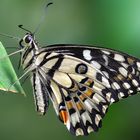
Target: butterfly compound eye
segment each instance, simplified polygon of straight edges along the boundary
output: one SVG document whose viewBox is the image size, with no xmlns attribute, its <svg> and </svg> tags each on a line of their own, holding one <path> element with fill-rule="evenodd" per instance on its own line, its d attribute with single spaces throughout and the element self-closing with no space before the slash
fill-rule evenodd
<svg viewBox="0 0 140 140">
<path fill-rule="evenodd" d="M 88 68 L 86 64 L 81 63 L 77 65 L 75 71 L 77 72 L 75 73 L 81 74 L 85 74 L 87 72 Z"/>
<path fill-rule="evenodd" d="M 31 42 L 32 41 L 32 37 L 29 35 L 25 37 L 25 43 L 27 43 L 27 44 Z"/>
</svg>

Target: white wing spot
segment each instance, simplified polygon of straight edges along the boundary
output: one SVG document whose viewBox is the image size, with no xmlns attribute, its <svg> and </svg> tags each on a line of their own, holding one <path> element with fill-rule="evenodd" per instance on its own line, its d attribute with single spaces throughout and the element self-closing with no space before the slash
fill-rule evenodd
<svg viewBox="0 0 140 140">
<path fill-rule="evenodd" d="M 138 62 L 136 63 L 139 70 L 140 70 L 140 62 Z"/>
<path fill-rule="evenodd" d="M 138 87 L 139 84 L 138 83 L 134 78 L 132 81 L 132 82 L 134 86 Z"/>
<path fill-rule="evenodd" d="M 105 114 L 108 107 L 107 105 L 103 105 L 103 106 L 102 110 L 104 114 Z"/>
<path fill-rule="evenodd" d="M 86 99 L 84 102 L 86 106 L 91 113 L 93 106 L 93 105 L 89 99 Z"/>
<path fill-rule="evenodd" d="M 84 112 L 83 114 L 82 112 L 81 118 L 83 121 L 84 125 L 86 125 L 86 122 L 89 121 L 92 125 L 92 121 L 90 117 L 89 116 L 88 112 Z"/>
<path fill-rule="evenodd" d="M 101 67 L 101 66 L 98 62 L 94 61 L 91 61 L 91 62 L 95 68 L 100 69 Z"/>
<path fill-rule="evenodd" d="M 89 133 L 93 131 L 94 131 L 92 127 L 90 125 L 87 130 L 88 132 Z"/>
<path fill-rule="evenodd" d="M 119 71 L 123 76 L 127 77 L 128 72 L 127 71 L 125 68 L 121 67 L 120 66 Z"/>
<path fill-rule="evenodd" d="M 114 57 L 115 60 L 118 61 L 122 62 L 126 60 L 125 59 L 122 55 L 118 54 L 115 54 Z"/>
<path fill-rule="evenodd" d="M 107 67 L 108 63 L 108 57 L 105 55 L 103 55 L 103 59 L 105 60 L 105 64 Z"/>
<path fill-rule="evenodd" d="M 131 94 L 133 93 L 133 90 L 130 90 L 128 91 L 130 95 Z"/>
<path fill-rule="evenodd" d="M 84 50 L 83 53 L 84 58 L 87 60 L 91 60 L 92 59 L 91 52 L 90 50 Z"/>
<path fill-rule="evenodd" d="M 109 91 L 106 95 L 107 100 L 110 101 L 111 95 L 111 93 Z"/>
<path fill-rule="evenodd" d="M 113 89 L 118 89 L 116 90 L 120 89 L 120 87 L 118 83 L 116 82 L 114 82 L 112 83 Z"/>
<path fill-rule="evenodd" d="M 109 75 L 106 71 L 102 71 L 102 72 L 105 76 L 105 77 L 109 78 Z"/>
<path fill-rule="evenodd" d="M 136 69 L 132 68 L 132 74 L 135 74 L 135 70 Z"/>
<path fill-rule="evenodd" d="M 79 122 L 79 118 L 76 112 L 72 114 L 71 115 L 71 121 L 74 127 L 75 127 L 77 122 Z"/>
<path fill-rule="evenodd" d="M 115 101 L 112 97 L 111 99 L 111 103 L 114 103 Z"/>
<path fill-rule="evenodd" d="M 103 53 L 109 55 L 111 53 L 109 52 L 104 50 L 103 52 L 102 50 Z"/>
<path fill-rule="evenodd" d="M 124 84 L 123 82 L 123 86 L 125 89 L 129 89 L 130 87 L 130 85 L 129 84 L 125 82 Z"/>
<path fill-rule="evenodd" d="M 80 128 L 79 127 L 76 131 L 76 136 L 83 135 L 84 135 L 84 133 L 82 129 Z"/>
<path fill-rule="evenodd" d="M 123 67 L 128 68 L 128 64 L 124 63 L 121 63 L 121 64 Z"/>
<path fill-rule="evenodd" d="M 69 119 L 66 123 L 66 126 L 69 131 L 70 129 L 70 121 Z"/>
<path fill-rule="evenodd" d="M 138 87 L 137 90 L 140 91 L 140 87 Z"/>
<path fill-rule="evenodd" d="M 120 97 L 124 97 L 124 93 L 122 92 L 119 93 Z"/>
<path fill-rule="evenodd" d="M 107 79 L 104 77 L 102 77 L 102 82 L 106 87 L 110 88 L 110 85 L 108 79 Z"/>
<path fill-rule="evenodd" d="M 96 113 L 95 120 L 95 124 L 98 126 L 101 119 L 101 116 L 97 114 Z"/>
</svg>

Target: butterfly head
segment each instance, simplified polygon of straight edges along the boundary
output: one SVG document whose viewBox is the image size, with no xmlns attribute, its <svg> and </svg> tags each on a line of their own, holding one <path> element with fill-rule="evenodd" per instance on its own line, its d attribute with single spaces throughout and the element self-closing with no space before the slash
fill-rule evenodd
<svg viewBox="0 0 140 140">
<path fill-rule="evenodd" d="M 32 42 L 33 42 L 34 38 L 32 34 L 27 33 L 20 41 L 19 44 L 21 48 L 25 48 L 31 46 Z"/>
<path fill-rule="evenodd" d="M 24 49 L 32 47 L 35 43 L 36 45 L 35 41 L 36 43 L 34 35 L 30 33 L 28 33 L 20 40 L 19 44 L 20 48 Z"/>
<path fill-rule="evenodd" d="M 23 25 L 21 25 L 17 26 L 27 32 L 25 36 L 20 40 L 19 44 L 20 48 L 24 49 L 25 47 L 25 49 L 30 47 L 34 45 L 35 43 L 36 45 L 35 41 L 35 37 L 34 33 L 33 33 L 29 30 L 23 27 Z"/>
<path fill-rule="evenodd" d="M 22 64 L 23 68 L 27 68 L 25 67 L 29 64 L 25 61 L 27 58 L 26 59 L 27 55 L 27 54 L 31 56 L 31 60 L 32 59 L 39 48 L 38 49 L 37 42 L 35 40 L 34 35 L 30 33 L 28 33 L 20 40 L 19 44 L 20 50 L 21 48 L 21 54 L 20 52 L 21 56 L 21 60 L 19 66 L 21 66 Z M 30 58 L 27 59 L 30 60 Z"/>
</svg>

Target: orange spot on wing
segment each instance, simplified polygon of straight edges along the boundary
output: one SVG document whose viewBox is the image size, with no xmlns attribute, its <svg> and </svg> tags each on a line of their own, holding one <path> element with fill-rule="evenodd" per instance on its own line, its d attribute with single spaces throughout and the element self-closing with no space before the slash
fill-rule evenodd
<svg viewBox="0 0 140 140">
<path fill-rule="evenodd" d="M 76 104 L 76 105 L 78 109 L 78 110 L 82 110 L 83 108 L 82 104 L 79 102 L 77 103 Z"/>
<path fill-rule="evenodd" d="M 90 79 L 88 79 L 88 82 L 87 80 L 86 85 L 88 85 L 88 86 L 94 81 Z"/>
<path fill-rule="evenodd" d="M 85 94 L 84 96 L 83 94 L 79 96 L 82 101 L 85 99 Z"/>
<path fill-rule="evenodd" d="M 60 115 L 60 119 L 64 122 L 65 125 L 68 119 L 68 115 L 67 111 L 63 110 L 61 110 L 59 114 Z"/>
<path fill-rule="evenodd" d="M 66 102 L 68 110 L 69 109 L 73 108 L 73 107 L 72 103 L 73 102 L 70 101 Z"/>
<path fill-rule="evenodd" d="M 86 90 L 85 94 L 88 96 L 91 96 L 93 94 L 93 90 L 91 89 L 87 89 L 89 90 Z"/>
</svg>

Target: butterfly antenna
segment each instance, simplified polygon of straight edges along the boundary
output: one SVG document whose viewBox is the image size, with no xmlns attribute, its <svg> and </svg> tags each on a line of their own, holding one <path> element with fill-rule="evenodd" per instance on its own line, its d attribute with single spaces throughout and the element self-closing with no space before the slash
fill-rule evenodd
<svg viewBox="0 0 140 140">
<path fill-rule="evenodd" d="M 19 28 L 23 30 L 28 32 L 28 33 L 32 34 L 33 33 L 29 30 L 23 27 L 23 25 L 18 25 Z"/>
<path fill-rule="evenodd" d="M 44 21 L 46 16 L 46 12 L 49 6 L 53 4 L 51 1 L 50 3 L 48 3 L 45 7 L 44 12 L 39 23 L 36 28 L 34 32 L 33 31 L 33 35 L 39 30 L 40 26 L 43 22 Z"/>
<path fill-rule="evenodd" d="M 14 39 L 19 41 L 20 39 L 21 41 L 21 38 L 13 36 L 6 34 L 0 33 L 1 36 L 3 36 Z"/>
</svg>

